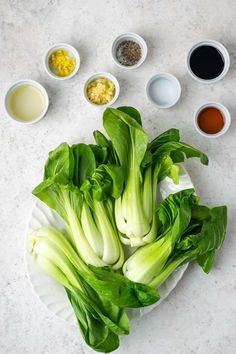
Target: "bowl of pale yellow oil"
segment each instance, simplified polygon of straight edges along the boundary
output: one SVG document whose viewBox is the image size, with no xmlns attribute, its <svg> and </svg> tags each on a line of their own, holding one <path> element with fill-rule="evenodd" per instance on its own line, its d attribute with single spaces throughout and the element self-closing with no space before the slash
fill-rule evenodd
<svg viewBox="0 0 236 354">
<path fill-rule="evenodd" d="M 5 107 L 6 115 L 12 120 L 19 123 L 28 124 L 32 124 L 37 122 L 42 119 L 45 115 L 48 109 L 49 101 L 48 95 L 46 91 L 42 85 L 35 81 L 26 79 L 18 81 L 9 88 L 6 93 L 5 98 Z"/>
</svg>

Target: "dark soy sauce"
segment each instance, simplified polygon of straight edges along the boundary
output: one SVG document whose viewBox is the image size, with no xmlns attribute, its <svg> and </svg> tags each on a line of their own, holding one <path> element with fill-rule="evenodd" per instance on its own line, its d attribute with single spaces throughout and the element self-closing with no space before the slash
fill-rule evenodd
<svg viewBox="0 0 236 354">
<path fill-rule="evenodd" d="M 208 45 L 204 45 L 195 49 L 192 53 L 190 57 L 190 67 L 193 73 L 198 77 L 205 80 L 209 80 L 217 78 L 222 72 L 224 68 L 224 61 L 222 55 L 215 47 Z"/>
</svg>

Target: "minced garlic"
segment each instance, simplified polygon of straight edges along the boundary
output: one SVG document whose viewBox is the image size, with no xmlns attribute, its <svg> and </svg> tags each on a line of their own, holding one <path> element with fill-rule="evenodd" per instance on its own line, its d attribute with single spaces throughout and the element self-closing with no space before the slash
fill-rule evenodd
<svg viewBox="0 0 236 354">
<path fill-rule="evenodd" d="M 50 62 L 53 66 L 57 72 L 58 75 L 61 76 L 67 76 L 71 74 L 74 71 L 76 62 L 75 63 L 75 58 L 69 56 L 67 50 L 59 49 L 51 55 L 50 60 Z"/>
<path fill-rule="evenodd" d="M 115 86 L 113 82 L 109 79 L 101 77 L 93 80 L 88 84 L 87 91 L 87 95 L 90 101 L 96 104 L 101 105 L 108 103 L 112 100 L 115 94 Z"/>
</svg>

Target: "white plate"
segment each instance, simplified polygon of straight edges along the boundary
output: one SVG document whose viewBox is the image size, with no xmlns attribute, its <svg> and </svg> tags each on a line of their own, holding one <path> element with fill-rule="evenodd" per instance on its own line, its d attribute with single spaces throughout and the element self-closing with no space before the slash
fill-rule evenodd
<svg viewBox="0 0 236 354">
<path fill-rule="evenodd" d="M 71 324 L 76 325 L 76 319 L 69 301 L 63 287 L 51 278 L 38 267 L 30 252 L 30 239 L 29 235 L 34 231 L 46 225 L 52 225 L 59 229 L 65 229 L 64 221 L 52 210 L 39 200 L 38 199 L 35 205 L 34 205 L 28 227 L 26 243 L 26 255 L 25 255 L 28 273 L 33 287 L 36 293 L 45 306 L 60 318 L 65 320 Z M 183 275 L 187 267 L 187 264 L 174 271 L 164 284 L 159 289 L 161 300 L 151 306 L 139 309 L 134 309 L 127 311 L 130 319 L 141 317 L 143 315 L 148 313 L 163 301 L 175 287 Z M 164 179 L 160 184 L 160 196 L 164 199 L 170 194 L 184 189 L 193 188 L 192 182 L 186 170 L 181 165 L 179 185 L 175 185 L 170 178 Z"/>
</svg>

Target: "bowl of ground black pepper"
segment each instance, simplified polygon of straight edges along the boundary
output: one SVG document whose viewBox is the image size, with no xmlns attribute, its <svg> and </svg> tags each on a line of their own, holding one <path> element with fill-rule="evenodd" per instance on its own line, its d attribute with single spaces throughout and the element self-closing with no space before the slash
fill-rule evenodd
<svg viewBox="0 0 236 354">
<path fill-rule="evenodd" d="M 135 69 L 139 67 L 145 61 L 147 54 L 147 46 L 145 41 L 142 37 L 134 33 L 128 32 L 118 36 L 114 41 L 112 47 L 112 56 L 117 66 L 127 69 Z"/>
</svg>

